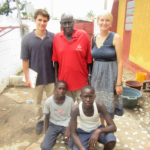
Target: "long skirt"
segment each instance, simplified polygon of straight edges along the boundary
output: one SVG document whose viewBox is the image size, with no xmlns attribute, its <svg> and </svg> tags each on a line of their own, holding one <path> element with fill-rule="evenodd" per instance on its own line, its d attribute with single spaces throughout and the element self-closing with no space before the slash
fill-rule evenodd
<svg viewBox="0 0 150 150">
<path fill-rule="evenodd" d="M 118 71 L 117 62 L 115 61 L 104 62 L 100 61 L 95 61 L 93 67 L 92 72 L 91 85 L 95 90 L 96 96 L 95 101 L 99 101 L 103 103 L 105 106 L 108 112 L 112 118 L 113 119 L 114 119 L 114 115 L 122 116 L 124 112 L 123 109 L 123 96 L 122 94 L 118 95 L 116 94 L 115 89 L 115 85 L 117 81 L 117 77 Z M 101 116 L 99 117 L 104 118 L 102 114 L 99 115 Z"/>
</svg>

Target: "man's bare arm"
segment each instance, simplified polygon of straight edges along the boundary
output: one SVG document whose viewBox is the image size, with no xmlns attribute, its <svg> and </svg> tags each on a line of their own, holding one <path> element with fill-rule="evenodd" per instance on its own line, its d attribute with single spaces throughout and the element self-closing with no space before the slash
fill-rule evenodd
<svg viewBox="0 0 150 150">
<path fill-rule="evenodd" d="M 55 85 L 58 81 L 58 66 L 59 68 L 58 62 L 54 62 L 55 74 Z"/>
<path fill-rule="evenodd" d="M 106 109 L 106 108 L 103 103 L 99 102 L 96 102 L 98 110 L 98 112 L 103 114 L 104 118 L 106 121 L 108 126 L 104 128 L 100 128 L 96 129 L 89 140 L 88 145 L 92 148 L 96 147 L 97 145 L 97 141 L 101 133 L 111 133 L 116 131 L 116 127 L 112 119 Z"/>
<path fill-rule="evenodd" d="M 27 59 L 23 59 L 22 61 L 23 65 L 23 69 L 25 76 L 26 81 L 26 85 L 30 87 L 32 86 L 31 83 L 31 82 L 28 75 L 29 65 L 29 60 Z"/>
<path fill-rule="evenodd" d="M 104 104 L 99 102 L 96 102 L 97 104 L 98 111 L 103 114 L 104 118 L 105 119 L 108 126 L 104 128 L 99 129 L 101 130 L 101 133 L 107 133 L 116 132 L 116 128 L 117 129 L 115 124 L 108 112 Z"/>
<path fill-rule="evenodd" d="M 49 125 L 49 114 L 46 114 L 45 117 L 45 134 L 47 130 Z"/>
<path fill-rule="evenodd" d="M 88 72 L 87 84 L 90 85 L 91 85 L 91 72 L 92 64 L 87 64 Z"/>
<path fill-rule="evenodd" d="M 73 107 L 71 113 L 71 136 L 75 144 L 79 149 L 80 150 L 86 150 L 85 147 L 84 148 L 79 137 L 77 134 L 77 116 L 79 116 L 79 105 L 77 105 Z"/>
</svg>

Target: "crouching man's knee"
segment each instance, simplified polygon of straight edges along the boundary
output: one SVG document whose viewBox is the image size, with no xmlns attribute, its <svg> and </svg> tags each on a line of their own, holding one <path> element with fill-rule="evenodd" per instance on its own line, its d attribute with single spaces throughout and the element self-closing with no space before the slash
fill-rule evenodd
<svg viewBox="0 0 150 150">
<path fill-rule="evenodd" d="M 111 141 L 109 142 L 105 145 L 104 150 L 113 150 L 114 146 L 115 148 L 116 142 L 115 141 Z"/>
<path fill-rule="evenodd" d="M 49 147 L 49 146 L 42 143 L 41 142 L 40 148 L 41 146 L 41 150 L 52 150 L 53 147 Z"/>
</svg>

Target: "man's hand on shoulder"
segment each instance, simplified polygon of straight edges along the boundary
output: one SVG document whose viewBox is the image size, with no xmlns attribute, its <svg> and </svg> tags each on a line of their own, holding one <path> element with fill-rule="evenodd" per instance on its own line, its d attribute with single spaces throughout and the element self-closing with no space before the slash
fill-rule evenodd
<svg viewBox="0 0 150 150">
<path fill-rule="evenodd" d="M 96 129 L 98 130 L 95 130 L 90 139 L 89 138 L 88 146 L 92 149 L 93 149 L 97 146 L 97 142 L 100 135 L 100 129 Z"/>
</svg>

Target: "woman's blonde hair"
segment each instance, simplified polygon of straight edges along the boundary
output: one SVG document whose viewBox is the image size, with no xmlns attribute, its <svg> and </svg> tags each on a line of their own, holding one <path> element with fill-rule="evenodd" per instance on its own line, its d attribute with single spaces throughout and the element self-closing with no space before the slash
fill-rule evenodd
<svg viewBox="0 0 150 150">
<path fill-rule="evenodd" d="M 98 20 L 103 16 L 107 16 L 109 19 L 111 23 L 113 21 L 113 17 L 111 13 L 108 11 L 105 10 L 103 11 L 98 15 L 97 20 Z"/>
</svg>

